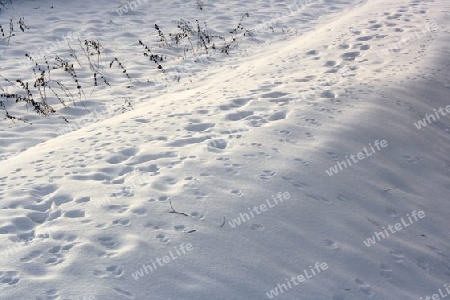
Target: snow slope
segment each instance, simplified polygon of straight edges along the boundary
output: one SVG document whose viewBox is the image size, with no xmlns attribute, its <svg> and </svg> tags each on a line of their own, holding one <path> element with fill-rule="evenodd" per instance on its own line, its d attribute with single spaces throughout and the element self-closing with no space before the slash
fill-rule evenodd
<svg viewBox="0 0 450 300">
<path fill-rule="evenodd" d="M 35 43 L 43 45 L 70 31 L 88 32 L 94 37 L 101 35 L 109 57 L 119 57 L 136 80 L 130 84 L 120 73 L 107 73 L 114 87 L 100 87 L 84 103 L 89 108 L 60 108 L 55 116 L 46 119 L 28 115 L 33 125 L 2 121 L 0 148 L 8 159 L 0 161 L 0 236 L 1 240 L 0 299 L 200 299 L 418 299 L 444 292 L 450 278 L 449 208 L 450 173 L 449 144 L 450 120 L 447 114 L 419 129 L 414 124 L 450 104 L 449 21 L 450 4 L 445 1 L 310 1 L 289 7 L 290 3 L 262 0 L 254 2 L 208 2 L 201 11 L 194 2 L 170 1 L 159 4 L 145 3 L 129 13 L 119 17 L 107 0 L 85 5 L 24 1 L 3 15 L 25 16 L 31 31 L 12 37 L 10 45 L 2 45 L 0 74 L 7 79 L 30 73 L 29 66 L 18 67 L 24 53 Z M 174 19 L 203 17 L 215 29 L 232 28 L 245 12 L 251 13 L 246 27 L 258 29 L 253 39 L 242 38 L 238 48 L 228 56 L 216 54 L 197 62 L 187 59 L 181 82 L 158 82 L 159 75 L 141 54 L 137 39 L 150 39 L 155 21 L 165 27 Z M 326 171 L 372 145 L 375 152 L 330 176 Z M 367 247 L 367 239 L 400 222 L 401 229 Z M 131 99 L 134 108 L 120 113 L 124 99 Z M 60 113 L 78 126 L 69 130 L 60 118 Z M 303 282 L 289 281 L 301 275 L 311 275 Z M 80 77 L 87 81 L 88 70 L 80 69 Z M 96 107 L 113 107 L 95 115 Z M 385 147 L 376 148 L 375 141 L 386 141 Z M 318 273 L 316 263 L 327 265 Z M 415 219 L 412 212 L 424 212 Z M 181 60 L 171 61 L 173 69 Z"/>
</svg>

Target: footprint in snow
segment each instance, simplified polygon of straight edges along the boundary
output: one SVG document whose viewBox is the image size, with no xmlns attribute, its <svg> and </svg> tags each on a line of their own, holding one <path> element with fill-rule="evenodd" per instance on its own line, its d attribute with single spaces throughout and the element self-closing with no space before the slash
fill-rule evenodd
<svg viewBox="0 0 450 300">
<path fill-rule="evenodd" d="M 264 170 L 262 175 L 261 173 L 260 178 L 264 180 L 265 180 L 273 178 L 276 174 L 276 172 L 269 170 Z"/>
<path fill-rule="evenodd" d="M 373 296 L 374 294 L 370 285 L 368 285 L 362 280 L 356 277 L 355 282 L 359 287 L 362 292 L 369 296 Z"/>
<path fill-rule="evenodd" d="M 265 229 L 266 228 L 262 225 L 258 224 L 253 224 L 249 226 L 251 227 L 250 228 L 255 231 L 264 231 Z"/>
<path fill-rule="evenodd" d="M 380 263 L 380 274 L 387 279 L 392 279 L 392 269 L 386 264 L 382 263 L 381 265 Z"/>
<path fill-rule="evenodd" d="M 339 244 L 330 239 L 324 239 L 323 241 L 326 246 L 330 249 L 332 250 L 336 250 L 340 248 Z"/>
</svg>

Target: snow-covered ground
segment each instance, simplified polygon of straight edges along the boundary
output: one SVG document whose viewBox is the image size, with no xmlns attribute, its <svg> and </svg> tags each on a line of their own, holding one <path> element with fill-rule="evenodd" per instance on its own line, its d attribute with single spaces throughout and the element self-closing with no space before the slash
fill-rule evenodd
<svg viewBox="0 0 450 300">
<path fill-rule="evenodd" d="M 418 0 L 176 1 L 94 1 L 81 4 L 76 1 L 23 1 L 1 7 L 0 21 L 5 37 L 0 33 L 0 94 L 27 94 L 20 82 L 28 82 L 35 99 L 40 99 L 32 64 L 25 54 L 32 56 L 43 70 L 70 89 L 73 101 L 64 108 L 47 88 L 48 101 L 57 111 L 48 117 L 38 116 L 31 107 L 0 97 L 9 113 L 28 121 L 0 121 L 0 299 L 309 299 L 313 300 L 394 299 L 450 299 L 450 180 L 450 3 L 445 0 L 423 1 Z M 177 47 L 171 39 L 181 23 L 193 29 L 191 43 L 186 38 Z M 221 36 L 202 49 L 196 19 L 202 31 Z M 74 65 L 72 70 L 53 69 L 55 55 Z M 82 49 L 86 49 L 85 40 L 99 42 L 101 55 L 91 46 L 90 62 Z M 162 54 L 161 69 L 149 56 Z M 220 50 L 235 37 L 227 54 Z M 71 74 L 75 73 L 81 89 L 77 89 Z M 22 17 L 25 23 L 24 32 L 18 27 Z M 165 36 L 161 42 L 155 23 Z M 97 72 L 98 86 L 94 86 L 93 73 Z M 11 18 L 15 33 L 9 37 Z"/>
</svg>

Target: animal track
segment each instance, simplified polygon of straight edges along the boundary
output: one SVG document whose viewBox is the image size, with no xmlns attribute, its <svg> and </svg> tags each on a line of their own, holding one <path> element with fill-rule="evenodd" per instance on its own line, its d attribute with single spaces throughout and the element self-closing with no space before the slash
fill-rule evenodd
<svg viewBox="0 0 450 300">
<path fill-rule="evenodd" d="M 260 178 L 264 180 L 270 179 L 274 177 L 275 175 L 276 177 L 276 172 L 269 170 L 265 170 L 264 169 L 263 174 L 260 175 Z"/>
<path fill-rule="evenodd" d="M 327 152 L 327 153 L 331 159 L 335 161 L 339 161 L 339 157 L 336 153 L 332 152 Z"/>
<path fill-rule="evenodd" d="M 352 52 L 347 52 L 342 55 L 342 58 L 346 61 L 355 61 L 357 57 L 358 58 L 361 54 L 362 53 L 358 51 L 354 51 Z"/>
<path fill-rule="evenodd" d="M 312 138 L 314 138 L 314 134 L 310 132 L 307 132 L 305 133 L 307 137 L 311 139 Z"/>
<path fill-rule="evenodd" d="M 111 236 L 110 236 L 104 235 L 106 236 L 101 236 L 96 239 L 100 242 L 100 244 L 108 248 L 112 249 L 117 247 L 118 243 L 115 237 Z"/>
<path fill-rule="evenodd" d="M 234 108 L 237 108 L 245 106 L 251 100 L 248 98 L 242 98 L 240 99 L 236 99 L 232 100 L 230 104 L 222 105 L 219 106 L 220 109 L 226 111 L 226 110 L 230 110 Z"/>
<path fill-rule="evenodd" d="M 118 287 L 114 287 L 113 289 L 119 294 L 123 297 L 126 297 L 128 299 L 135 299 L 135 295 L 132 293 Z M 123 299 L 125 298 L 120 298 Z"/>
<path fill-rule="evenodd" d="M 165 236 L 167 235 L 162 234 L 158 234 L 157 236 L 156 234 L 156 239 L 160 241 L 158 242 L 164 243 L 162 244 L 167 244 L 172 240 L 169 238 Z"/>
<path fill-rule="evenodd" d="M 45 264 L 50 265 L 57 265 L 64 262 L 65 260 L 64 258 L 59 255 L 55 255 L 55 257 L 50 258 L 45 261 Z"/>
<path fill-rule="evenodd" d="M 308 184 L 300 182 L 295 182 L 292 184 L 294 188 L 302 190 L 308 188 L 309 186 Z"/>
<path fill-rule="evenodd" d="M 215 139 L 217 140 L 213 140 L 209 142 L 208 143 L 208 148 L 211 149 L 216 149 L 223 150 L 227 148 L 228 144 L 228 142 L 226 140 L 222 139 Z"/>
<path fill-rule="evenodd" d="M 299 163 L 300 163 L 301 166 L 308 166 L 309 164 L 308 162 L 303 160 L 304 159 L 299 158 L 295 158 L 294 160 Z"/>
<path fill-rule="evenodd" d="M 93 273 L 96 276 L 100 278 L 109 278 L 113 277 L 116 278 L 120 278 L 123 276 L 124 272 L 122 268 L 118 266 L 113 265 L 111 266 L 106 267 L 105 271 L 101 270 L 94 270 Z"/>
<path fill-rule="evenodd" d="M 232 194 L 238 197 L 242 197 L 243 195 L 242 191 L 238 189 L 235 189 L 231 191 Z"/>
<path fill-rule="evenodd" d="M 191 212 L 190 215 L 192 217 L 199 220 L 203 220 L 205 216 L 203 213 L 199 212 Z"/>
<path fill-rule="evenodd" d="M 358 41 L 368 41 L 374 38 L 372 37 L 374 36 L 361 36 L 363 37 L 359 37 L 355 40 Z"/>
<path fill-rule="evenodd" d="M 281 130 L 276 130 L 274 131 L 281 135 L 290 135 L 293 133 L 289 130 L 284 130 L 285 129 Z"/>
<path fill-rule="evenodd" d="M 118 205 L 112 204 L 114 205 L 109 205 L 108 208 L 109 210 L 113 210 L 117 212 L 115 213 L 120 213 L 120 214 L 128 212 L 129 208 L 129 206 L 127 205 Z"/>
<path fill-rule="evenodd" d="M 421 158 L 419 158 L 412 156 L 413 157 L 405 155 L 402 157 L 407 160 L 406 161 L 413 165 L 417 165 L 417 164 L 420 159 Z"/>
<path fill-rule="evenodd" d="M 370 285 L 368 285 L 362 280 L 356 277 L 355 282 L 359 287 L 362 292 L 369 296 L 373 296 L 374 294 Z"/>
<path fill-rule="evenodd" d="M 381 265 L 380 263 L 380 274 L 384 277 L 388 279 L 392 279 L 392 269 L 387 265 L 382 263 Z"/>
<path fill-rule="evenodd" d="M 402 251 L 396 250 L 392 250 L 389 252 L 391 256 L 396 262 L 397 263 L 403 263 L 405 259 L 405 256 L 404 256 Z"/>
<path fill-rule="evenodd" d="M 177 231 L 182 232 L 186 232 L 189 230 L 185 227 L 187 226 L 181 225 L 176 225 L 175 227 L 174 225 L 174 230 Z"/>
<path fill-rule="evenodd" d="M 254 114 L 254 112 L 252 111 L 242 111 L 240 112 L 232 113 L 227 115 L 226 118 L 227 120 L 234 121 L 238 121 L 246 118 Z"/>
<path fill-rule="evenodd" d="M 113 226 L 114 225 L 129 226 L 131 223 L 130 219 L 126 218 L 120 218 L 122 219 L 117 219 L 113 221 L 112 222 Z"/>
<path fill-rule="evenodd" d="M 430 265 L 428 261 L 423 258 L 418 258 L 417 261 L 417 265 L 424 270 L 428 272 L 430 271 Z"/>
<path fill-rule="evenodd" d="M 345 203 L 351 203 L 352 201 L 348 198 L 340 194 L 337 196 L 337 199 Z"/>
<path fill-rule="evenodd" d="M 339 244 L 335 242 L 332 240 L 328 239 L 324 239 L 323 241 L 326 246 L 332 250 L 335 250 L 340 248 Z"/>
<path fill-rule="evenodd" d="M 269 118 L 270 121 L 276 121 L 286 119 L 287 115 L 287 112 L 285 111 L 279 111 L 281 112 L 277 112 L 271 115 Z"/>
<path fill-rule="evenodd" d="M 316 201 L 318 201 L 328 204 L 333 204 L 333 201 L 332 201 L 325 197 L 317 195 L 311 194 L 306 194 L 307 197 Z"/>
<path fill-rule="evenodd" d="M 444 265 L 444 273 L 448 276 L 450 276 L 450 266 L 448 265 Z"/>
<path fill-rule="evenodd" d="M 25 263 L 29 263 L 35 260 L 40 258 L 45 253 L 39 250 L 35 250 L 26 256 L 20 259 L 20 261 Z"/>
<path fill-rule="evenodd" d="M 65 217 L 72 218 L 81 218 L 85 217 L 85 211 L 80 209 L 81 210 L 74 210 L 68 211 L 65 213 L 64 214 Z"/>
<path fill-rule="evenodd" d="M 90 202 L 91 200 L 91 198 L 89 197 L 83 197 L 79 198 L 73 201 L 76 203 L 83 203 Z"/>
<path fill-rule="evenodd" d="M 215 126 L 217 124 L 213 123 L 200 123 L 198 124 L 192 124 L 185 126 L 185 130 L 195 132 L 202 132 L 206 131 L 211 128 Z"/>
<path fill-rule="evenodd" d="M 144 217 L 148 215 L 147 214 L 148 210 L 145 208 L 135 208 L 131 210 L 132 214 L 136 214 L 135 215 Z"/>
<path fill-rule="evenodd" d="M 396 217 L 397 216 L 397 212 L 393 209 L 387 208 L 386 211 L 387 214 L 392 217 Z"/>
<path fill-rule="evenodd" d="M 19 272 L 15 271 L 0 271 L 0 287 L 10 286 L 18 284 L 20 281 L 20 276 Z"/>
</svg>

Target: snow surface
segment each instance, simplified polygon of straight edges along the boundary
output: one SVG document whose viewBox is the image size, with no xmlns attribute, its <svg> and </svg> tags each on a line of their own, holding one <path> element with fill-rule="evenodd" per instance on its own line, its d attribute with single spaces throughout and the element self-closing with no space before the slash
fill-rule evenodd
<svg viewBox="0 0 450 300">
<path fill-rule="evenodd" d="M 32 81 L 34 74 L 24 55 L 31 52 L 41 65 L 45 63 L 39 52 L 48 48 L 47 59 L 60 55 L 72 61 L 85 92 L 80 101 L 75 87 L 75 104 L 66 109 L 54 102 L 57 112 L 46 119 L 30 111 L 23 113 L 23 106 L 7 102 L 9 112 L 21 115 L 34 124 L 2 120 L 0 128 L 0 259 L 0 299 L 269 299 L 268 293 L 320 264 L 328 266 L 302 282 L 293 284 L 273 299 L 425 299 L 436 294 L 443 300 L 450 280 L 450 181 L 450 115 L 441 116 L 418 130 L 416 123 L 450 104 L 450 3 L 445 0 L 424 1 L 412 0 L 205 1 L 201 11 L 195 1 L 143 1 L 133 10 L 120 16 L 116 10 L 128 2 L 99 0 L 81 4 L 76 1 L 17 1 L 0 12 L 0 23 L 8 35 L 9 21 L 24 17 L 29 30 L 16 32 L 9 40 L 0 37 L 0 86 L 7 92 L 18 88 L 3 79 Z M 208 54 L 194 47 L 196 54 L 162 48 L 154 23 L 166 33 L 176 30 L 176 20 L 207 22 L 211 32 L 228 38 L 246 12 L 244 23 L 252 36 L 238 35 L 238 46 L 227 55 L 210 49 Z M 68 42 L 79 55 L 80 65 L 71 56 L 67 43 L 59 42 L 75 33 L 81 39 L 98 39 L 103 47 L 104 74 L 111 84 L 93 88 L 92 72 L 75 36 Z M 145 57 L 139 39 L 170 58 L 164 62 L 166 76 Z M 327 171 L 366 149 L 372 154 L 330 176 Z M 398 223 L 403 227 L 367 247 L 367 239 Z M 117 66 L 109 69 L 109 63 L 115 56 L 124 64 L 132 80 L 128 80 Z M 385 147 L 374 148 L 375 142 L 385 141 Z"/>
</svg>

